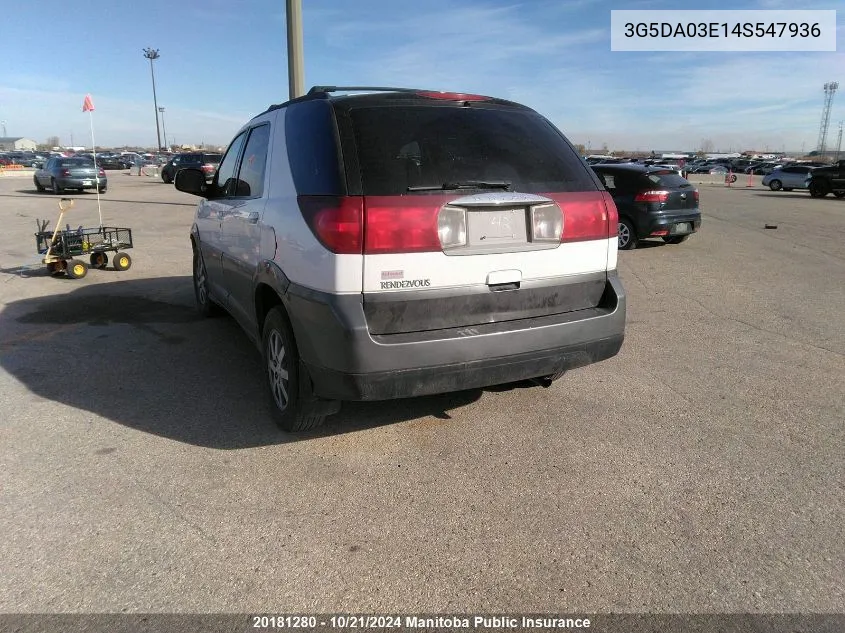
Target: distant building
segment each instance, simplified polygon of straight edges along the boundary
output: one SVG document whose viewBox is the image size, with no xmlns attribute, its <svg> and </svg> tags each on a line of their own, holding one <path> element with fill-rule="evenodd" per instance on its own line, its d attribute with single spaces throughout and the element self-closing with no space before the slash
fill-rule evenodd
<svg viewBox="0 0 845 633">
<path fill-rule="evenodd" d="M 33 140 L 21 137 L 0 137 L 0 151 L 34 151 L 37 147 L 37 143 Z"/>
</svg>

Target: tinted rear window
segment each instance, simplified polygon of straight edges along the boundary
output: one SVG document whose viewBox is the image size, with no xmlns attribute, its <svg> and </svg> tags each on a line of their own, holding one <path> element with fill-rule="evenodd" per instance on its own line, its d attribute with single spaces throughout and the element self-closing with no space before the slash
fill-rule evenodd
<svg viewBox="0 0 845 633">
<path fill-rule="evenodd" d="M 74 159 L 66 159 L 61 161 L 60 166 L 64 168 L 94 167 L 93 161 L 89 159 L 76 158 Z"/>
<path fill-rule="evenodd" d="M 220 163 L 221 157 L 223 157 L 219 154 L 206 154 L 204 157 L 204 162 L 209 163 L 216 164 Z"/>
<path fill-rule="evenodd" d="M 364 107 L 352 109 L 351 114 L 360 167 L 363 193 L 369 195 L 397 195 L 406 193 L 408 188 L 471 180 L 512 182 L 512 190 L 531 193 L 573 191 L 595 191 L 597 187 L 583 161 L 552 125 L 534 112 L 464 107 L 403 106 L 399 107 Z"/>
<path fill-rule="evenodd" d="M 649 186 L 653 185 L 657 185 L 668 188 L 686 188 L 691 186 L 688 180 L 679 175 L 675 172 L 666 169 L 666 171 L 652 172 L 648 173 L 644 177 Z"/>
</svg>

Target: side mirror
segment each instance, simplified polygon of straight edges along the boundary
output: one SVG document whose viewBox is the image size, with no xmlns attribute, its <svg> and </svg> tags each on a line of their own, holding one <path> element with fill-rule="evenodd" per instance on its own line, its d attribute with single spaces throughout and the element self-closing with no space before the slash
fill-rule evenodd
<svg viewBox="0 0 845 633">
<path fill-rule="evenodd" d="M 180 191 L 202 197 L 209 197 L 208 192 L 210 188 L 206 181 L 206 176 L 201 170 L 195 169 L 182 169 L 177 172 L 174 181 L 175 188 Z"/>
</svg>

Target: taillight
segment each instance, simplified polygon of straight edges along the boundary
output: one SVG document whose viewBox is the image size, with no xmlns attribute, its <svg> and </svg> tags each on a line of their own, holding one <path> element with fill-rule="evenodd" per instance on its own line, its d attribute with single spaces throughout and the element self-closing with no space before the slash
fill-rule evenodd
<svg viewBox="0 0 845 633">
<path fill-rule="evenodd" d="M 70 175 L 70 173 L 69 169 L 65 169 L 67 168 L 63 169 L 62 170 L 60 174 L 60 175 L 64 177 L 69 177 Z"/>
<path fill-rule="evenodd" d="M 426 197 L 385 197 L 374 196 L 366 198 L 364 217 L 364 254 L 424 252 L 442 251 L 444 246 L 441 242 L 441 228 L 445 236 L 447 227 L 457 233 L 449 239 L 460 240 L 460 221 L 458 217 L 444 216 L 444 222 L 439 224 L 438 217 L 442 203 L 435 203 Z M 464 224 L 464 243 L 466 241 Z M 450 245 L 458 245 L 456 241 Z"/>
<path fill-rule="evenodd" d="M 604 239 L 614 236 L 617 229 L 618 220 L 612 221 L 611 214 L 616 214 L 616 208 L 607 192 L 573 192 L 571 193 L 560 193 L 542 194 L 554 200 L 563 212 L 563 227 L 561 243 Z"/>
<path fill-rule="evenodd" d="M 304 219 L 315 236 L 325 248 L 336 254 L 362 254 L 363 218 L 363 199 L 359 197 L 329 196 L 297 196 L 298 204 Z"/>
<path fill-rule="evenodd" d="M 201 168 L 203 172 L 208 173 L 213 173 L 217 167 L 213 164 L 203 164 Z"/>
<path fill-rule="evenodd" d="M 104 177 L 106 176 L 105 172 L 103 168 L 99 168 L 98 173 L 99 176 Z"/>
<path fill-rule="evenodd" d="M 669 196 L 669 192 L 661 190 L 649 190 L 638 193 L 635 198 L 635 202 L 655 202 L 662 203 L 667 201 Z"/>
<path fill-rule="evenodd" d="M 697 204 L 699 201 L 699 192 L 696 188 L 696 190 L 694 190 L 694 200 Z"/>
<path fill-rule="evenodd" d="M 602 196 L 604 201 L 605 207 L 607 214 L 607 238 L 614 238 L 618 237 L 618 224 L 619 220 L 618 213 L 615 203 L 610 194 L 606 192 L 602 192 Z"/>
</svg>

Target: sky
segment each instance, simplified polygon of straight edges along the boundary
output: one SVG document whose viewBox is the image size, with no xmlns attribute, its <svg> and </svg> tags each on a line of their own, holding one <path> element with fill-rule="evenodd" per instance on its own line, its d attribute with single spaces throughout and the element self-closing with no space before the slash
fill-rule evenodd
<svg viewBox="0 0 845 633">
<path fill-rule="evenodd" d="M 312 85 L 389 85 L 484 94 L 522 102 L 549 118 L 570 140 L 593 150 L 696 150 L 706 145 L 716 151 L 795 151 L 816 148 L 826 82 L 839 81 L 842 87 L 834 99 L 827 145 L 835 147 L 839 121 L 845 120 L 845 8 L 840 1 L 802 0 L 698 0 L 695 9 L 840 9 L 837 14 L 837 52 L 613 52 L 610 43 L 610 9 L 689 9 L 691 3 L 660 0 L 619 1 L 609 0 L 302 0 L 306 89 Z M 165 108 L 163 125 L 168 143 L 226 145 L 245 122 L 271 105 L 288 99 L 285 0 L 82 1 L 11 2 L 3 11 L 4 54 L 0 60 L 0 115 L 8 136 L 22 136 L 41 143 L 57 135 L 62 145 L 91 145 L 90 120 L 81 110 L 85 94 L 92 94 L 94 134 L 97 146 L 156 146 L 156 127 L 150 66 L 141 49 L 158 48 L 161 57 L 154 64 L 158 105 Z"/>
</svg>

